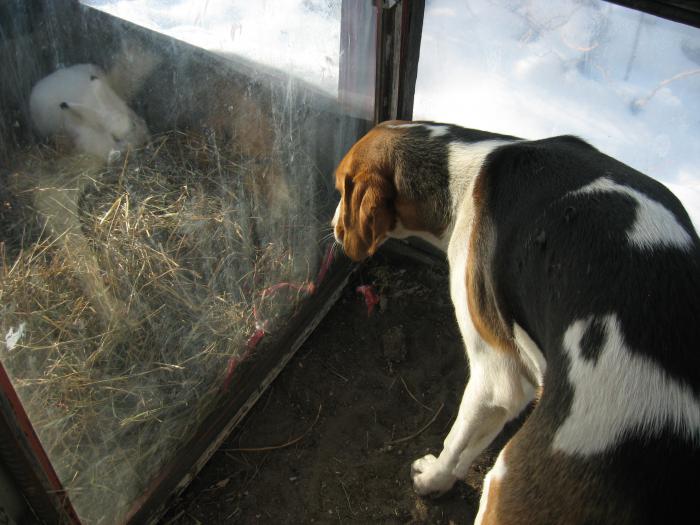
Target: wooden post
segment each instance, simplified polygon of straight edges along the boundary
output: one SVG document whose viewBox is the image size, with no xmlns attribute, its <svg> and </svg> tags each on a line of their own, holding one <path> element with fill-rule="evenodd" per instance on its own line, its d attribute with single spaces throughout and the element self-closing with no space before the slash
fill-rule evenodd
<svg viewBox="0 0 700 525">
<path fill-rule="evenodd" d="M 417 72 L 425 4 L 425 0 L 376 0 L 377 12 L 377 64 L 375 100 L 375 123 L 393 119 L 411 120 L 413 111 L 413 102 Z"/>
</svg>

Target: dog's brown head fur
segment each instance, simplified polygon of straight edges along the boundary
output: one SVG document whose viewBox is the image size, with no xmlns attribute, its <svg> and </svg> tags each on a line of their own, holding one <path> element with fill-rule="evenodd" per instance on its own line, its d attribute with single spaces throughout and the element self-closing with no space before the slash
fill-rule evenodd
<svg viewBox="0 0 700 525">
<path fill-rule="evenodd" d="M 379 127 L 373 129 L 353 146 L 336 169 L 335 178 L 336 189 L 341 193 L 341 200 L 334 219 L 335 236 L 351 259 L 358 261 L 374 254 L 379 246 L 387 237 L 387 233 L 395 227 L 396 219 L 394 204 L 396 191 L 390 157 L 392 133 L 385 129 Z"/>
<path fill-rule="evenodd" d="M 340 242 L 351 259 L 358 261 L 374 254 L 381 243 L 391 234 L 395 236 L 421 235 L 427 233 L 439 238 L 446 226 L 445 214 L 434 212 L 445 208 L 436 205 L 447 188 L 442 188 L 437 180 L 429 174 L 440 171 L 440 167 L 436 167 L 424 139 L 410 138 L 411 128 L 414 124 L 402 121 L 387 121 L 374 128 L 354 145 L 340 163 L 335 173 L 335 184 L 342 197 L 333 221 L 336 239 Z M 416 186 L 423 187 L 422 191 L 416 191 Z"/>
</svg>

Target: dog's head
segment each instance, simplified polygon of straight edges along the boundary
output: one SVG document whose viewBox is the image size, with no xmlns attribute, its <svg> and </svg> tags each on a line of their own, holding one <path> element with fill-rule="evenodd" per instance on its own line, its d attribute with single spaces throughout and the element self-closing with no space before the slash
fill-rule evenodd
<svg viewBox="0 0 700 525">
<path fill-rule="evenodd" d="M 450 237 L 446 233 L 450 222 L 449 211 L 449 190 L 443 177 L 433 175 L 440 170 L 440 162 L 435 159 L 444 154 L 432 141 L 426 140 L 425 124 L 400 121 L 387 121 L 375 127 L 354 145 L 340 163 L 335 173 L 335 185 L 341 196 L 332 224 L 336 240 L 341 244 L 350 258 L 358 261 L 374 254 L 378 248 L 388 237 L 403 238 L 411 236 L 419 237 L 442 250 L 446 249 L 445 240 Z"/>
<path fill-rule="evenodd" d="M 383 128 L 374 128 L 354 145 L 340 163 L 335 172 L 335 185 L 341 196 L 332 224 L 336 240 L 343 246 L 346 253 L 352 260 L 359 261 L 373 254 L 397 224 L 394 203 L 396 196 L 396 189 L 390 160 L 388 156 L 390 137 Z"/>
</svg>

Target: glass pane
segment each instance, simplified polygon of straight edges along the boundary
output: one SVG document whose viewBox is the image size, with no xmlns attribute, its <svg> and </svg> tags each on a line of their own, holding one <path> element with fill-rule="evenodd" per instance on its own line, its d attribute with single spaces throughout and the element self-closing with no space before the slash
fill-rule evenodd
<svg viewBox="0 0 700 525">
<path fill-rule="evenodd" d="M 602 151 L 665 183 L 684 203 L 696 225 L 700 226 L 700 151 L 698 147 L 700 100 L 700 30 L 597 0 L 586 1 L 568 0 L 427 0 L 414 110 L 415 118 L 455 122 L 468 127 L 506 133 L 532 139 L 561 134 L 576 134 Z"/>
<path fill-rule="evenodd" d="M 257 63 L 282 69 L 303 78 L 331 94 L 337 94 L 338 86 L 341 0 L 251 1 L 139 0 L 81 0 L 85 4 L 116 16 L 226 57 L 233 55 L 246 58 Z"/>
<path fill-rule="evenodd" d="M 0 27 L 0 231 L 0 358 L 78 514 L 85 523 L 113 523 L 125 520 L 151 483 L 178 454 L 219 401 L 237 390 L 241 364 L 278 345 L 298 312 L 312 303 L 329 267 L 328 224 L 336 203 L 331 172 L 346 150 L 371 125 L 338 96 L 367 101 L 365 94 L 352 95 L 353 86 L 337 86 L 341 67 L 374 70 L 373 55 L 349 47 L 341 58 L 341 7 L 339 1 L 97 1 L 88 2 L 146 27 L 142 27 L 69 0 L 8 3 Z M 374 38 L 372 20 L 354 21 L 362 42 Z M 217 45 L 224 29 L 234 45 Z"/>
</svg>

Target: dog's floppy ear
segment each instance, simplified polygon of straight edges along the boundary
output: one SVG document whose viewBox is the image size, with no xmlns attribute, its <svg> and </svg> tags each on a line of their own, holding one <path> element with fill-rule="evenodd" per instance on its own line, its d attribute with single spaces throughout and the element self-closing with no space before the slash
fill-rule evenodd
<svg viewBox="0 0 700 525">
<path fill-rule="evenodd" d="M 387 232 L 394 228 L 395 224 L 393 205 L 395 190 L 392 183 L 388 178 L 372 172 L 366 172 L 355 175 L 346 174 L 339 181 L 339 188 L 342 192 L 342 206 L 336 227 L 345 251 L 348 256 L 356 262 L 374 254 L 381 243 L 386 237 Z"/>
<path fill-rule="evenodd" d="M 372 173 L 365 173 L 350 181 L 346 187 L 352 191 L 350 216 L 353 223 L 347 230 L 354 230 L 358 238 L 355 246 L 350 246 L 351 251 L 350 256 L 357 259 L 362 259 L 375 253 L 389 230 L 393 229 L 395 220 L 393 209 L 393 203 L 395 195 L 393 184 L 385 177 Z"/>
<path fill-rule="evenodd" d="M 357 182 L 358 188 L 362 190 L 359 211 L 359 221 L 358 226 L 361 230 L 367 247 L 367 255 L 373 255 L 381 243 L 386 237 L 387 232 L 395 227 L 395 214 L 393 210 L 393 201 L 396 193 L 392 183 L 388 178 L 373 173 L 361 176 Z"/>
<path fill-rule="evenodd" d="M 343 200 L 343 215 L 346 228 L 351 226 L 353 221 L 352 204 L 353 194 L 355 185 L 350 175 L 344 175 L 342 190 Z"/>
</svg>

